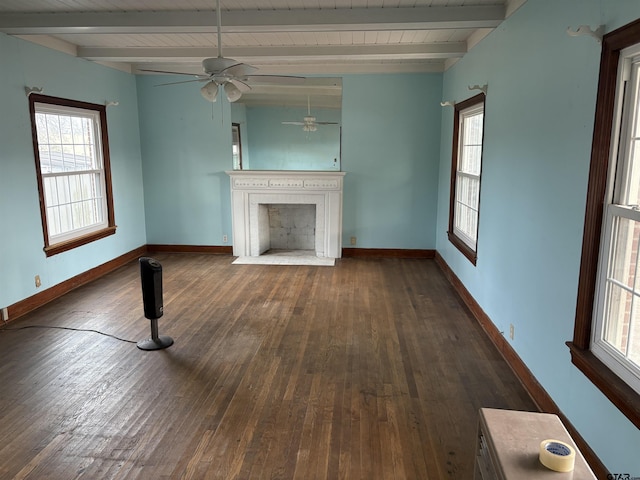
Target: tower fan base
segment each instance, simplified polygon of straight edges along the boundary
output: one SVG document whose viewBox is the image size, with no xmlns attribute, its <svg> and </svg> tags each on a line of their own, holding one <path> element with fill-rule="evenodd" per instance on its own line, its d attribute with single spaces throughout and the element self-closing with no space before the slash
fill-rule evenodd
<svg viewBox="0 0 640 480">
<path fill-rule="evenodd" d="M 142 340 L 137 343 L 137 347 L 142 350 L 157 350 L 166 348 L 172 345 L 174 341 L 171 337 L 167 336 L 159 336 L 157 339 L 150 338 Z"/>
</svg>

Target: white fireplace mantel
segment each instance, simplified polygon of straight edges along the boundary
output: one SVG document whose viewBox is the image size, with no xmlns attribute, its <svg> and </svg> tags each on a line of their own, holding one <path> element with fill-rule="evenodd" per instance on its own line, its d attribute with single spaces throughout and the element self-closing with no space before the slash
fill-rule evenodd
<svg viewBox="0 0 640 480">
<path fill-rule="evenodd" d="M 316 229 L 315 234 L 316 256 L 321 257 L 341 258 L 342 249 L 342 201 L 344 172 L 298 171 L 279 171 L 236 170 L 225 172 L 230 176 L 233 238 L 233 256 L 258 256 L 262 253 L 259 237 L 260 233 L 258 222 L 260 205 L 271 204 L 316 204 Z"/>
</svg>

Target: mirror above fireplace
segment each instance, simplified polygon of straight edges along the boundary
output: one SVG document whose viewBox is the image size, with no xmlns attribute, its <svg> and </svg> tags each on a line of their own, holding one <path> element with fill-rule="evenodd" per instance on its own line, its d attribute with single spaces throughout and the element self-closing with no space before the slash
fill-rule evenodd
<svg viewBox="0 0 640 480">
<path fill-rule="evenodd" d="M 238 126 L 240 147 L 243 161 L 234 163 L 246 170 L 340 171 L 342 79 L 333 77 L 307 78 L 300 85 L 253 85 L 250 91 L 243 94 L 240 100 L 231 105 L 232 122 Z"/>
</svg>

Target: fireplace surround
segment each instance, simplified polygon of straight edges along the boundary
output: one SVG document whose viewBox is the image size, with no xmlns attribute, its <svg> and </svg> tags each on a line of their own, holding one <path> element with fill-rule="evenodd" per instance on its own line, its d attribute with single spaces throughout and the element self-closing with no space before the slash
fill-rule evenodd
<svg viewBox="0 0 640 480">
<path fill-rule="evenodd" d="M 264 223 L 259 220 L 264 213 L 265 206 L 272 204 L 315 205 L 315 255 L 321 257 L 340 258 L 342 251 L 342 200 L 344 172 L 292 171 L 273 171 L 241 170 L 225 172 L 230 176 L 233 238 L 233 256 L 259 256 L 270 247 L 265 235 Z"/>
</svg>

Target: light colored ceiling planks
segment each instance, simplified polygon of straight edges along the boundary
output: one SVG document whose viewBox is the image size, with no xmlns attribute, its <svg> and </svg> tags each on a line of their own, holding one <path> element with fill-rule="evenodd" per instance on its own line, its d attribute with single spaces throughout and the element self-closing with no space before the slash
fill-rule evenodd
<svg viewBox="0 0 640 480">
<path fill-rule="evenodd" d="M 527 0 L 221 0 L 223 55 L 242 62 L 255 63 L 263 73 L 329 73 L 409 71 L 443 71 L 446 65 L 463 56 L 479 37 L 478 32 L 485 34 L 500 25 L 506 15 Z M 65 0 L 3 0 L 0 4 L 0 31 L 71 53 L 88 60 L 112 64 L 136 73 L 138 68 L 197 72 L 201 60 L 217 54 L 216 12 L 214 0 Z"/>
</svg>

